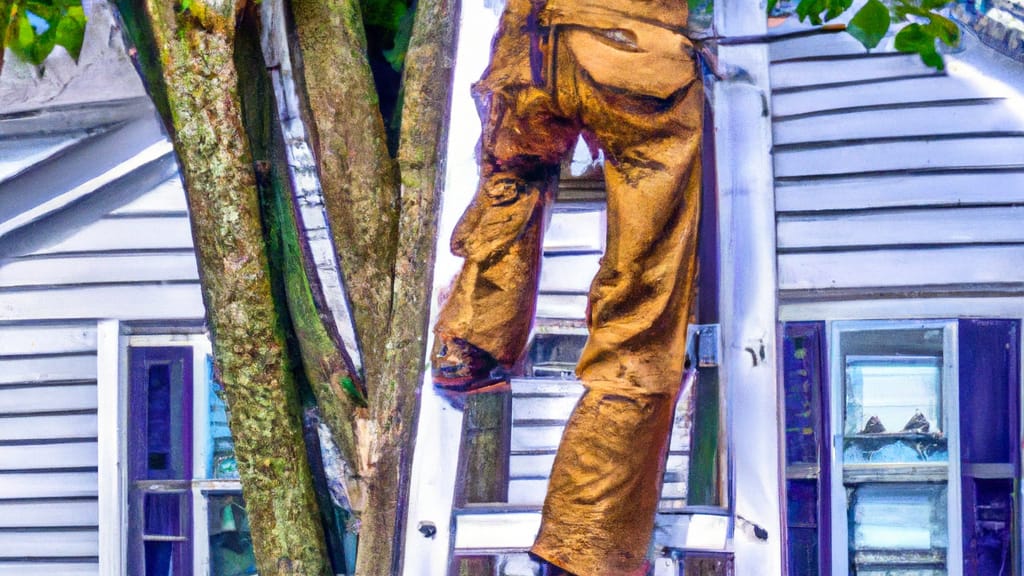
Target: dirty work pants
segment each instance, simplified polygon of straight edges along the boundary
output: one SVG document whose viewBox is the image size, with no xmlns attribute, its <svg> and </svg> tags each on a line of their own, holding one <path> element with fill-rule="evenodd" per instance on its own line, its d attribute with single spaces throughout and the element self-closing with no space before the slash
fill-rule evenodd
<svg viewBox="0 0 1024 576">
<path fill-rule="evenodd" d="M 693 60 L 678 73 L 689 78 L 670 98 L 658 98 L 615 90 L 595 83 L 568 49 L 560 46 L 555 53 L 555 76 L 547 87 L 519 86 L 487 93 L 482 109 L 481 186 L 454 232 L 451 249 L 466 260 L 434 329 L 438 334 L 466 339 L 508 366 L 516 361 L 525 346 L 535 308 L 545 215 L 560 162 L 583 132 L 595 138 L 607 156 L 604 167 L 608 202 L 606 251 L 591 286 L 587 316 L 589 336 L 576 370 L 586 390 L 569 420 L 556 457 L 544 506 L 542 527 L 531 552 L 579 576 L 630 575 L 640 569 L 649 544 L 676 393 L 682 379 L 686 328 L 694 284 L 701 173 L 700 160 L 703 89 Z M 500 63 L 492 60 L 491 77 Z"/>
</svg>

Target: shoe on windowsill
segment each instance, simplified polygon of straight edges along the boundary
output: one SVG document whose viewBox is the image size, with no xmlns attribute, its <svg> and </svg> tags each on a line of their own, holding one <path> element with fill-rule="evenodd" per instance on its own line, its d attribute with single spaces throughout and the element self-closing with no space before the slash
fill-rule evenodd
<svg viewBox="0 0 1024 576">
<path fill-rule="evenodd" d="M 498 366 L 497 361 L 487 352 L 462 339 L 438 334 L 435 339 L 431 356 L 432 378 L 435 387 L 443 391 L 464 393 L 477 392 L 508 380 L 505 376 L 491 374 Z"/>
</svg>

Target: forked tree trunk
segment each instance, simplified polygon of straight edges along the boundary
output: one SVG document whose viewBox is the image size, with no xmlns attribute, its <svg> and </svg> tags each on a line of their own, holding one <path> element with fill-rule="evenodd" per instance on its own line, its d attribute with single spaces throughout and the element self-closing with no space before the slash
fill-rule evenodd
<svg viewBox="0 0 1024 576">
<path fill-rule="evenodd" d="M 302 66 L 308 118 L 335 246 L 340 258 L 362 348 L 369 407 L 363 410 L 337 385 L 341 378 L 355 378 L 319 319 L 303 269 L 291 218 L 278 206 L 274 216 L 284 257 L 278 267 L 285 301 L 274 306 L 252 161 L 245 137 L 269 138 L 268 113 L 258 108 L 270 106 L 266 85 L 245 77 L 248 110 L 243 111 L 235 62 L 251 75 L 252 42 L 235 42 L 235 34 L 256 34 L 254 29 L 237 30 L 238 14 L 253 7 L 240 2 L 192 0 L 187 10 L 156 0 L 137 5 L 122 1 L 144 72 L 159 109 L 170 125 L 187 187 L 214 351 L 231 410 L 231 422 L 260 574 L 322 574 L 328 567 L 301 436 L 297 395 L 283 331 L 292 330 L 305 374 L 344 453 L 367 481 L 357 568 L 359 575 L 391 576 L 399 571 L 402 527 L 419 385 L 422 380 L 442 165 L 441 154 L 451 78 L 457 6 L 445 0 L 425 0 L 419 3 L 403 81 L 405 98 L 398 160 L 390 157 L 365 52 L 365 39 L 357 4 L 349 0 L 295 0 L 294 17 Z M 256 145 L 262 156 L 273 156 L 273 150 Z"/>
<path fill-rule="evenodd" d="M 287 358 L 284 328 L 272 297 L 254 172 L 244 129 L 234 60 L 235 6 L 230 3 L 206 4 L 194 0 L 190 11 L 178 12 L 170 1 L 148 0 L 127 14 L 136 30 L 149 30 L 153 53 L 143 56 L 151 67 L 150 85 L 159 107 L 169 113 L 172 137 L 186 185 L 205 302 L 217 366 L 230 408 L 230 423 L 260 574 L 329 574 L 324 541 L 303 442 L 295 382 Z"/>
</svg>

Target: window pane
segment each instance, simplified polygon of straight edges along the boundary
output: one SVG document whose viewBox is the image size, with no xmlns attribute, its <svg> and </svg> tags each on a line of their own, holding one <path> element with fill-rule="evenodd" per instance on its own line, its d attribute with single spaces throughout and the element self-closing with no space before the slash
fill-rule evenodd
<svg viewBox="0 0 1024 576">
<path fill-rule="evenodd" d="M 858 574 L 869 573 L 873 570 L 883 574 L 917 574 L 919 570 L 931 571 L 940 570 L 943 575 L 948 542 L 947 488 L 945 484 L 923 484 L 879 483 L 861 485 L 853 489 L 849 507 L 850 549 Z"/>
<path fill-rule="evenodd" d="M 144 535 L 184 536 L 182 528 L 183 506 L 182 498 L 187 495 L 183 493 L 147 493 L 143 494 L 144 502 Z"/>
<path fill-rule="evenodd" d="M 223 398 L 223 387 L 214 379 L 212 358 L 207 357 L 207 381 L 210 387 L 209 394 L 209 437 L 208 442 L 210 458 L 208 464 L 209 475 L 216 479 L 238 479 L 237 464 L 234 451 L 234 444 L 228 424 L 227 406 Z"/>
<path fill-rule="evenodd" d="M 256 574 L 255 560 L 253 552 L 251 535 L 243 498 L 240 494 L 220 494 L 208 496 L 208 526 L 210 538 L 209 546 L 210 554 L 210 576 L 239 576 Z"/>
</svg>

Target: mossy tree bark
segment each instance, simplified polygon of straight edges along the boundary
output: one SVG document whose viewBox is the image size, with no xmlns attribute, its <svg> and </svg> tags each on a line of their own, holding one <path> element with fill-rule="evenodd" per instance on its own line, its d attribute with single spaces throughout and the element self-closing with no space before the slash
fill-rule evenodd
<svg viewBox="0 0 1024 576">
<path fill-rule="evenodd" d="M 179 11 L 171 2 L 149 0 L 131 15 L 146 19 L 143 28 L 152 33 L 153 61 L 158 62 L 159 82 L 153 95 L 169 113 L 169 124 L 186 185 L 209 325 L 213 336 L 215 359 L 228 401 L 238 463 L 261 574 L 328 574 L 324 543 L 302 437 L 297 392 L 286 349 L 284 325 L 272 298 L 255 175 L 246 139 L 233 55 L 236 27 L 236 6 L 230 2 L 194 2 L 188 11 Z"/>
<path fill-rule="evenodd" d="M 444 120 L 449 96 L 457 6 L 446 0 L 419 1 L 403 79 L 402 123 L 397 158 L 391 156 L 370 70 L 358 2 L 351 0 L 293 0 L 294 55 L 336 250 L 340 260 L 360 342 L 368 407 L 346 395 L 339 381 L 359 378 L 322 323 L 323 311 L 316 309 L 291 213 L 277 199 L 265 200 L 274 216 L 261 222 L 257 175 L 270 177 L 262 191 L 279 192 L 284 180 L 272 167 L 281 160 L 260 139 L 271 138 L 274 109 L 264 78 L 254 82 L 253 39 L 235 36 L 258 33 L 253 26 L 237 27 L 241 13 L 250 21 L 259 4 L 248 0 L 193 0 L 186 5 L 155 0 L 139 3 L 120 2 L 150 91 L 172 134 L 186 184 L 216 362 L 231 407 L 231 423 L 261 574 L 324 574 L 328 564 L 303 445 L 294 371 L 302 370 L 345 457 L 356 472 L 354 508 L 363 508 L 357 572 L 362 575 L 394 575 L 400 564 L 401 521 L 411 455 L 418 385 L 422 378 L 434 254 Z M 268 240 L 282 259 L 272 267 L 276 289 L 272 289 L 267 257 Z M 245 134 L 259 156 L 255 164 Z M 290 357 L 288 340 L 298 345 Z"/>
</svg>

